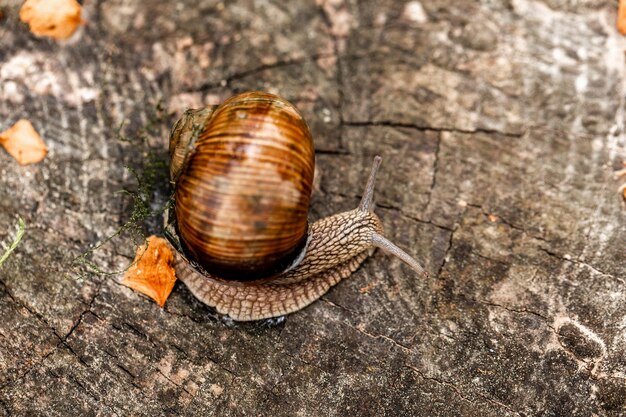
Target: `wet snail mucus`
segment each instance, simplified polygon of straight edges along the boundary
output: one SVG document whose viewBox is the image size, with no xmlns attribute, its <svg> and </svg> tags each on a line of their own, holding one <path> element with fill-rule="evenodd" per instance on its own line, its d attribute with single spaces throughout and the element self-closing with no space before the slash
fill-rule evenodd
<svg viewBox="0 0 626 417">
<path fill-rule="evenodd" d="M 382 223 L 373 211 L 374 184 L 381 158 L 376 156 L 361 202 L 356 209 L 327 217 L 308 224 L 308 211 L 314 172 L 314 151 L 312 138 L 305 121 L 293 105 L 280 97 L 263 92 L 248 92 L 230 98 L 220 105 L 187 111 L 173 128 L 170 137 L 170 178 L 174 188 L 175 212 L 166 217 L 165 235 L 173 248 L 176 274 L 199 300 L 238 321 L 257 320 L 284 315 L 302 309 L 320 297 L 341 280 L 351 275 L 376 247 L 399 258 L 420 274 L 426 274 L 420 264 L 383 236 Z"/>
</svg>

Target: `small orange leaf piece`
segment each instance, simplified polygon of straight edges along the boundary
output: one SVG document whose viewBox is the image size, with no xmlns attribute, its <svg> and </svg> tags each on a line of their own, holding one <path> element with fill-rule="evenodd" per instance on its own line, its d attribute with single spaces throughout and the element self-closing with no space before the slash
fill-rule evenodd
<svg viewBox="0 0 626 417">
<path fill-rule="evenodd" d="M 620 0 L 619 2 L 618 11 L 617 26 L 618 30 L 622 35 L 626 35 L 626 0 Z"/>
<path fill-rule="evenodd" d="M 499 219 L 498 218 L 497 216 L 493 214 L 490 214 L 489 213 L 488 218 L 491 222 L 495 222 Z"/>
<path fill-rule="evenodd" d="M 11 156 L 16 159 L 19 164 L 25 165 L 39 162 L 44 159 L 48 151 L 47 147 L 40 135 L 35 130 L 30 121 L 25 119 L 21 119 L 10 128 L 0 134 L 0 143 Z"/>
<path fill-rule="evenodd" d="M 31 32 L 38 36 L 46 36 L 51 37 L 57 40 L 61 40 L 69 38 L 83 22 L 81 18 L 81 5 L 75 0 L 27 0 L 20 10 L 20 18 L 24 23 L 28 24 Z"/>
<path fill-rule="evenodd" d="M 140 246 L 137 250 L 135 260 L 133 264 L 126 272 L 121 283 L 153 299 L 162 307 L 163 307 L 173 288 L 176 281 L 175 271 L 171 265 L 173 260 L 173 254 L 167 241 L 164 239 L 153 235 L 148 238 L 148 246 L 146 250 L 146 245 Z"/>
</svg>

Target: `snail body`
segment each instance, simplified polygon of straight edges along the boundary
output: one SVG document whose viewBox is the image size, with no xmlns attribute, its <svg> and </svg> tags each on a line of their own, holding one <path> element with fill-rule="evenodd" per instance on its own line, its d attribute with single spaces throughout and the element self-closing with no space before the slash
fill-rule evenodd
<svg viewBox="0 0 626 417">
<path fill-rule="evenodd" d="M 166 225 L 166 234 L 175 249 L 174 265 L 177 275 L 198 299 L 236 320 L 245 321 L 279 316 L 301 309 L 323 295 L 330 287 L 351 274 L 378 247 L 400 258 L 418 272 L 425 274 L 423 268 L 407 254 L 384 237 L 382 223 L 373 212 L 373 193 L 376 174 L 381 158 L 376 157 L 362 201 L 357 209 L 324 218 L 309 225 L 307 219 L 314 169 L 314 150 L 310 132 L 304 120 L 294 106 L 280 97 L 265 93 L 249 92 L 231 98 L 219 106 L 187 111 L 175 126 L 170 137 L 170 178 L 175 187 L 176 222 Z"/>
</svg>

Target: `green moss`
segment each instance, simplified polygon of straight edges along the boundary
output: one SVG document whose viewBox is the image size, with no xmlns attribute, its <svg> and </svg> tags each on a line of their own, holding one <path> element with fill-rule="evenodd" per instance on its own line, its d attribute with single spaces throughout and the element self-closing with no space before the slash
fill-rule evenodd
<svg viewBox="0 0 626 417">
<path fill-rule="evenodd" d="M 156 147 L 150 145 L 151 138 L 158 138 L 162 136 L 161 129 L 165 121 L 162 106 L 157 104 L 154 115 L 142 129 L 128 136 L 124 135 L 124 122 L 119 127 L 115 132 L 117 140 L 130 146 L 143 150 L 143 164 L 139 169 L 129 166 L 124 166 L 132 175 L 136 182 L 136 189 L 123 189 L 117 192 L 129 196 L 132 207 L 128 219 L 114 232 L 81 254 L 72 261 L 72 277 L 81 280 L 93 273 L 103 275 L 118 275 L 123 273 L 131 267 L 133 263 L 120 270 L 114 271 L 107 271 L 91 260 L 94 254 L 116 238 L 123 235 L 129 236 L 133 243 L 135 249 L 140 245 L 147 243 L 148 231 L 161 228 L 164 211 L 173 204 L 173 196 L 169 195 L 168 178 L 168 163 L 164 147 L 160 146 Z M 156 143 L 164 143 L 161 139 Z"/>
<path fill-rule="evenodd" d="M 0 267 L 6 260 L 10 255 L 16 248 L 20 242 L 25 232 L 25 224 L 24 220 L 20 217 L 16 226 L 16 233 L 12 242 L 8 246 L 4 247 L 5 251 L 0 257 Z"/>
</svg>

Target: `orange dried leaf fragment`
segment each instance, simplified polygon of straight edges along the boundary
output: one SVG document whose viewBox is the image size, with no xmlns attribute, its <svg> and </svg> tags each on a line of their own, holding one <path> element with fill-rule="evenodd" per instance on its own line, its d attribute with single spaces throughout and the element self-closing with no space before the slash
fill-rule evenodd
<svg viewBox="0 0 626 417">
<path fill-rule="evenodd" d="M 31 32 L 38 36 L 47 36 L 59 40 L 69 38 L 83 22 L 81 18 L 81 5 L 75 0 L 27 0 L 20 10 L 20 18 L 24 23 L 28 24 Z"/>
<path fill-rule="evenodd" d="M 21 119 L 10 128 L 0 134 L 0 143 L 11 156 L 16 159 L 19 164 L 23 165 L 40 162 L 46 156 L 48 149 L 42 138 L 35 130 L 30 121 L 25 119 Z"/>
<path fill-rule="evenodd" d="M 133 264 L 126 272 L 121 283 L 153 299 L 162 307 L 163 307 L 173 288 L 176 281 L 175 271 L 172 266 L 173 258 L 173 254 L 167 241 L 164 239 L 153 235 L 148 238 L 148 245 L 142 245 L 137 250 L 135 260 Z"/>
<path fill-rule="evenodd" d="M 626 0 L 620 0 L 619 3 L 618 9 L 617 28 L 620 33 L 624 35 L 626 35 Z"/>
</svg>

